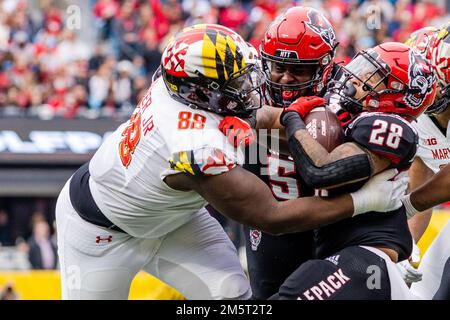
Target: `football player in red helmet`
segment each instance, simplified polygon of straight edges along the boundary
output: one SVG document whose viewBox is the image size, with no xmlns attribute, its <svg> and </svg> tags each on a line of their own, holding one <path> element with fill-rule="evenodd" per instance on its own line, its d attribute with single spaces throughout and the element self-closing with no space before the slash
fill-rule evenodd
<svg viewBox="0 0 450 320">
<path fill-rule="evenodd" d="M 417 150 L 417 135 L 409 123 L 433 103 L 436 91 L 436 80 L 429 63 L 405 44 L 397 43 L 385 43 L 361 52 L 343 69 L 331 91 L 342 108 L 350 112 L 354 118 L 345 131 L 347 142 L 339 146 L 330 153 L 310 136 L 301 117 L 305 112 L 298 104 L 283 111 L 281 121 L 285 126 L 292 154 L 300 174 L 310 187 L 329 190 L 331 197 L 343 190 L 358 188 L 363 181 L 389 168 L 395 168 L 402 172 L 409 168 Z M 316 230 L 316 252 L 320 260 L 311 260 L 301 266 L 288 278 L 274 298 L 289 299 L 392 299 L 412 298 L 408 288 L 399 274 L 394 264 L 411 256 L 412 242 L 404 206 L 390 214 L 381 216 L 378 212 L 373 212 L 357 219 L 340 221 Z M 375 267 L 381 272 L 378 291 L 368 285 L 369 267 Z M 330 279 L 330 275 L 339 278 L 340 286 Z"/>
<path fill-rule="evenodd" d="M 312 8 L 299 6 L 291 8 L 276 18 L 266 31 L 260 46 L 262 68 L 266 76 L 266 86 L 271 106 L 257 111 L 257 126 L 264 125 L 264 120 L 261 114 L 266 112 L 273 118 L 278 120 L 282 108 L 288 106 L 297 99 L 302 99 L 312 95 L 320 96 L 324 93 L 334 66 L 333 60 L 337 43 L 335 33 L 331 24 L 322 13 Z M 276 293 L 283 282 L 300 264 L 314 257 L 313 238 L 313 231 L 277 236 L 271 235 L 256 229 L 244 227 L 246 242 L 247 263 L 254 299 L 266 299 Z M 263 145 L 258 145 L 258 158 L 256 162 L 246 161 L 244 168 L 254 173 L 268 185 L 276 198 L 281 201 L 314 195 L 314 189 L 307 186 L 298 174 L 286 143 L 280 142 L 280 152 L 277 147 L 272 146 L 267 150 Z M 227 130 L 231 125 L 238 126 L 239 119 L 232 118 L 229 125 L 224 126 Z"/>
<path fill-rule="evenodd" d="M 436 84 L 435 77 L 430 64 L 421 56 L 413 52 L 408 46 L 398 43 L 385 43 L 374 48 L 358 53 L 346 67 L 342 67 L 343 73 L 337 82 L 333 91 L 339 95 L 341 106 L 352 114 L 357 115 L 363 111 L 393 113 L 401 116 L 409 121 L 415 119 L 425 111 L 434 101 Z"/>
<path fill-rule="evenodd" d="M 320 95 L 326 87 L 333 68 L 333 60 L 338 43 L 332 25 L 324 15 L 317 10 L 306 7 L 295 7 L 288 10 L 277 18 L 268 28 L 261 43 L 260 50 L 263 69 L 266 74 L 266 81 L 269 95 L 274 106 L 283 107 L 287 106 L 301 96 Z"/>
</svg>

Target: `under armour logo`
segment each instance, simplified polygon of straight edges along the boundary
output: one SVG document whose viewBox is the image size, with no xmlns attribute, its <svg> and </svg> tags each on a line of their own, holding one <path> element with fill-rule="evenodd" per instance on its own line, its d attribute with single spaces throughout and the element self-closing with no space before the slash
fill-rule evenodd
<svg viewBox="0 0 450 320">
<path fill-rule="evenodd" d="M 96 243 L 99 244 L 100 242 L 104 242 L 105 241 L 109 243 L 112 242 L 112 235 L 110 235 L 107 237 L 96 236 Z"/>
</svg>

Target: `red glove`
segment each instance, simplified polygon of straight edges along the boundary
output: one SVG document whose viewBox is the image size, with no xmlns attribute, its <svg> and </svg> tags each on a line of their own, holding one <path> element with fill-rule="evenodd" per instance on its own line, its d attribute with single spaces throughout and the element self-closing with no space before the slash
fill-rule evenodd
<svg viewBox="0 0 450 320">
<path fill-rule="evenodd" d="M 293 111 L 298 113 L 302 119 L 313 109 L 317 107 L 326 105 L 327 101 L 323 98 L 315 96 L 307 96 L 305 97 L 301 97 L 297 99 L 292 103 L 291 103 L 289 107 L 285 108 L 281 117 L 288 112 L 289 112 Z"/>
<path fill-rule="evenodd" d="M 254 142 L 256 138 L 254 133 L 249 123 L 242 119 L 237 117 L 231 116 L 225 116 L 219 124 L 219 129 L 223 134 L 227 136 L 229 142 L 235 146 L 233 147 L 238 147 L 242 143 L 247 146 Z"/>
<path fill-rule="evenodd" d="M 336 114 L 341 123 L 341 126 L 344 127 L 348 125 L 352 120 L 351 114 L 347 111 L 340 109 Z"/>
</svg>

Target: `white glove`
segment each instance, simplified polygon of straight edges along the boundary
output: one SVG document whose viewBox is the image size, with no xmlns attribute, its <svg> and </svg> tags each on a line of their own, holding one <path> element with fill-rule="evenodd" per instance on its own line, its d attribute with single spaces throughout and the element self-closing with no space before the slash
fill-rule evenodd
<svg viewBox="0 0 450 320">
<path fill-rule="evenodd" d="M 415 215 L 420 212 L 413 206 L 410 200 L 410 194 L 403 196 L 401 200 L 406 209 L 407 219 L 409 219 L 413 217 Z"/>
<path fill-rule="evenodd" d="M 396 210 L 402 206 L 401 198 L 406 192 L 408 184 L 408 177 L 406 172 L 399 175 L 392 181 L 388 181 L 398 174 L 398 170 L 394 169 L 390 169 L 374 176 L 359 190 L 351 194 L 354 206 L 354 212 L 353 216 L 359 215 L 359 214 L 372 211 L 381 212 L 390 212 Z"/>
<path fill-rule="evenodd" d="M 413 243 L 413 248 L 412 253 L 410 258 L 402 261 L 396 264 L 398 269 L 401 274 L 403 279 L 408 286 L 415 282 L 422 281 L 422 274 L 417 268 L 420 261 L 420 251 L 418 247 L 414 241 Z"/>
</svg>

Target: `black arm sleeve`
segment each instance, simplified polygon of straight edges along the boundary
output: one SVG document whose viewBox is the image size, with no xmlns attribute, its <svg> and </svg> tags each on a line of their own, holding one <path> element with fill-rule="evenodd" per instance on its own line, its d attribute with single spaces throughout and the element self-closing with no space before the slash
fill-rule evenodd
<svg viewBox="0 0 450 320">
<path fill-rule="evenodd" d="M 298 140 L 293 135 L 289 140 L 290 151 L 296 164 L 297 170 L 308 186 L 318 189 L 326 189 L 338 185 L 369 178 L 372 173 L 372 169 L 368 154 L 361 154 L 348 157 L 320 167 L 315 166 L 315 165 Z"/>
</svg>

